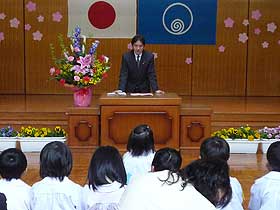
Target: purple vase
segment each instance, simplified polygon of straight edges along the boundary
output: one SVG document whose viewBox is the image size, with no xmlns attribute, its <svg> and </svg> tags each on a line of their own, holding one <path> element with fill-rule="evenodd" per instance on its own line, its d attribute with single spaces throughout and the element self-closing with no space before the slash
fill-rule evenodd
<svg viewBox="0 0 280 210">
<path fill-rule="evenodd" d="M 87 87 L 89 88 L 82 88 L 74 90 L 74 106 L 81 107 L 86 107 L 90 106 L 92 97 L 92 87 Z"/>
</svg>

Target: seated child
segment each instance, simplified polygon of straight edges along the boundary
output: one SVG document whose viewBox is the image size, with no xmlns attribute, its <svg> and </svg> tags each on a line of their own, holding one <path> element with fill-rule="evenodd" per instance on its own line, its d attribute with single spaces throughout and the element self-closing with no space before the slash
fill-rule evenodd
<svg viewBox="0 0 280 210">
<path fill-rule="evenodd" d="M 207 139 L 203 142 L 202 143 L 200 147 L 200 155 L 201 159 L 216 158 L 223 159 L 221 160 L 228 161 L 230 154 L 230 149 L 229 145 L 224 139 L 217 137 L 212 137 Z M 238 180 L 234 177 L 230 177 L 230 182 L 232 190 L 232 198 L 229 204 L 222 209 L 225 210 L 243 210 L 242 201 L 243 203 L 243 193 L 241 185 Z"/>
<path fill-rule="evenodd" d="M 72 168 L 72 155 L 70 149 L 64 143 L 55 141 L 54 142 L 48 143 L 42 150 L 40 154 L 40 176 L 42 180 L 34 184 L 31 189 L 31 209 L 34 210 L 82 210 L 82 187 L 69 179 L 68 176 L 70 175 Z"/>
<path fill-rule="evenodd" d="M 126 174 L 121 155 L 120 154 L 117 149 L 111 146 L 102 146 L 97 149 L 93 155 L 89 166 L 88 173 L 88 184 L 84 186 L 83 191 L 83 195 L 85 210 L 119 210 L 119 201 L 125 189 L 126 181 Z"/>
<path fill-rule="evenodd" d="M 0 209 L 3 210 L 7 210 L 7 207 L 6 198 L 5 194 L 1 193 L 0 194 Z"/>
<path fill-rule="evenodd" d="M 129 183 L 130 178 L 136 175 L 139 175 L 144 174 L 150 171 L 151 169 L 151 164 L 154 157 L 155 152 L 154 141 L 153 133 L 151 129 L 148 125 L 139 125 L 133 129 L 129 137 L 127 145 L 127 151 L 123 156 L 123 160 L 127 175 L 127 182 Z"/>
<path fill-rule="evenodd" d="M 156 152 L 154 158 L 152 162 L 152 169 L 151 169 L 153 172 L 167 170 L 173 172 L 178 172 L 181 166 L 182 160 L 182 156 L 181 158 L 180 152 L 172 148 L 166 148 L 168 147 L 160 149 Z"/>
<path fill-rule="evenodd" d="M 10 210 L 30 210 L 30 189 L 32 188 L 20 179 L 27 167 L 27 159 L 22 151 L 15 148 L 11 148 L 4 151 L 0 154 L 0 175 L 4 178 L 0 180 L 0 193 L 4 193 L 7 199 L 7 208 Z"/>
<path fill-rule="evenodd" d="M 197 160 L 192 163 L 189 170 L 188 166 L 179 173 L 174 173 L 170 174 L 168 170 L 159 171 L 143 175 L 132 180 L 130 184 L 127 187 L 120 201 L 120 210 L 199 210 L 215 210 L 215 207 L 223 206 L 227 204 L 231 197 L 231 193 L 230 182 L 228 172 L 229 170 L 226 162 L 218 159 L 214 161 L 208 160 Z"/>
<path fill-rule="evenodd" d="M 255 181 L 255 182 L 251 188 L 251 195 L 249 205 L 249 210 L 280 210 L 280 140 L 271 144 L 268 149 L 267 154 L 267 160 L 268 162 L 267 167 L 270 172 Z"/>
</svg>

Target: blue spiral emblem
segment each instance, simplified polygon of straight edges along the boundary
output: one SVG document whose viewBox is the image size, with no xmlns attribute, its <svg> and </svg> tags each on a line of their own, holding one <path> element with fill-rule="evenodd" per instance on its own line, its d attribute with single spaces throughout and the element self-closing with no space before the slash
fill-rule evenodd
<svg viewBox="0 0 280 210">
<path fill-rule="evenodd" d="M 192 26 L 193 22 L 193 15 L 191 9 L 186 5 L 182 3 L 177 2 L 177 3 L 170 4 L 164 11 L 162 18 L 162 23 L 166 31 L 174 35 L 182 35 L 189 31 Z M 174 14 L 180 14 L 180 17 L 175 17 Z M 176 10 L 181 11 L 180 13 L 177 13 Z"/>
</svg>

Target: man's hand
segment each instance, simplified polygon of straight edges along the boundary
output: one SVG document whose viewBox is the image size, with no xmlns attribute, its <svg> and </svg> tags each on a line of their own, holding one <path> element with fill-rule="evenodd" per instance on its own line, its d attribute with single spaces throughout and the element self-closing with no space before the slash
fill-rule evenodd
<svg viewBox="0 0 280 210">
<path fill-rule="evenodd" d="M 155 92 L 156 95 L 161 95 L 165 94 L 165 92 L 161 90 L 158 90 L 156 91 Z"/>
</svg>

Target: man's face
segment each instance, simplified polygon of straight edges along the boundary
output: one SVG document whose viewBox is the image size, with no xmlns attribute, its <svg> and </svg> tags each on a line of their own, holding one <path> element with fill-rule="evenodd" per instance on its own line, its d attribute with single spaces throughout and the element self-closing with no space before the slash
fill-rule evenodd
<svg viewBox="0 0 280 210">
<path fill-rule="evenodd" d="M 134 53 L 138 55 L 141 54 L 144 48 L 144 46 L 142 42 L 138 40 L 139 41 L 136 41 L 133 45 L 133 47 Z"/>
</svg>

